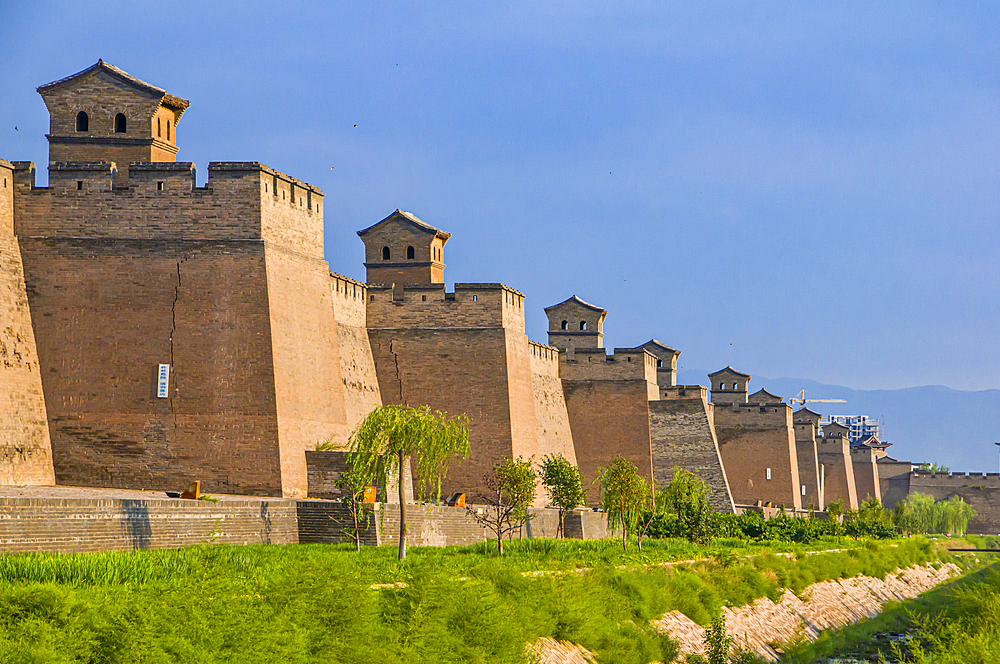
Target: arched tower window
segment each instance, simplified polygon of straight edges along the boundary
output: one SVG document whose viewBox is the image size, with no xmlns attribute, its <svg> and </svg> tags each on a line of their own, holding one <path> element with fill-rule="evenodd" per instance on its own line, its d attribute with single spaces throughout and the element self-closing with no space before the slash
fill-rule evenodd
<svg viewBox="0 0 1000 664">
<path fill-rule="evenodd" d="M 388 246 L 384 246 L 382 249 L 382 259 L 385 260 L 390 260 L 391 255 L 390 250 Z"/>
<path fill-rule="evenodd" d="M 587 327 L 587 323 L 585 321 L 581 321 L 580 324 L 580 330 L 582 331 L 586 331 Z"/>
<path fill-rule="evenodd" d="M 162 137 L 161 124 L 161 119 L 157 117 L 157 138 Z"/>
<path fill-rule="evenodd" d="M 737 383 L 734 383 L 733 386 L 732 390 L 738 390 L 739 388 Z"/>
<path fill-rule="evenodd" d="M 81 132 L 85 132 L 89 130 L 89 118 L 86 112 L 81 111 L 77 114 L 76 119 L 76 131 Z"/>
<path fill-rule="evenodd" d="M 169 120 L 167 120 L 166 123 L 166 136 L 168 143 L 171 139 L 171 125 Z"/>
<path fill-rule="evenodd" d="M 414 259 L 415 255 L 415 251 L 413 246 L 408 246 L 406 251 L 406 255 L 407 259 Z"/>
<path fill-rule="evenodd" d="M 114 133 L 126 133 L 127 129 L 127 122 L 126 117 L 123 113 L 118 113 L 114 119 Z"/>
<path fill-rule="evenodd" d="M 663 364 L 663 362 L 661 359 L 657 359 L 656 364 L 656 365 L 658 368 L 662 368 Z"/>
<path fill-rule="evenodd" d="M 568 322 L 569 321 L 563 320 L 561 324 L 561 329 L 564 330 L 568 330 L 569 325 Z"/>
</svg>

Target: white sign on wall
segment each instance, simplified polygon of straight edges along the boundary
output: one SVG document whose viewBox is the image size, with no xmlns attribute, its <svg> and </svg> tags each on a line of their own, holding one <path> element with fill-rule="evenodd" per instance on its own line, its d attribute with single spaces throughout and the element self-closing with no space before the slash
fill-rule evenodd
<svg viewBox="0 0 1000 664">
<path fill-rule="evenodd" d="M 157 379 L 157 398 L 168 398 L 168 393 L 169 375 L 170 365 L 168 364 L 159 364 Z"/>
</svg>

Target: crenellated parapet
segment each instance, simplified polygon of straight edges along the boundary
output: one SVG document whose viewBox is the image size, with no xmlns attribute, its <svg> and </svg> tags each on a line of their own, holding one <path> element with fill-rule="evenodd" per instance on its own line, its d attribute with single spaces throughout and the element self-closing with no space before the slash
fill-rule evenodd
<svg viewBox="0 0 1000 664">
<path fill-rule="evenodd" d="M 656 357 L 643 348 L 615 348 L 611 355 L 603 348 L 584 348 L 575 348 L 572 355 L 564 351 L 560 351 L 561 377 L 565 380 L 645 380 L 655 387 L 657 378 Z M 658 394 L 651 399 L 658 398 Z"/>
<path fill-rule="evenodd" d="M 504 328 L 524 333 L 524 294 L 501 283 L 455 284 L 453 292 L 447 292 L 444 284 L 412 284 L 400 287 L 389 284 L 369 284 L 367 288 L 367 327 L 372 328 Z"/>
<path fill-rule="evenodd" d="M 308 256 L 323 257 L 323 193 L 318 188 L 257 162 L 210 162 L 207 182 L 204 187 L 197 187 L 195 164 L 182 162 L 130 163 L 125 186 L 120 184 L 119 166 L 113 162 L 55 162 L 49 165 L 49 184 L 45 187 L 36 186 L 36 168 L 32 162 L 14 162 L 16 232 L 19 236 L 94 238 L 208 240 L 264 240 Z"/>
</svg>

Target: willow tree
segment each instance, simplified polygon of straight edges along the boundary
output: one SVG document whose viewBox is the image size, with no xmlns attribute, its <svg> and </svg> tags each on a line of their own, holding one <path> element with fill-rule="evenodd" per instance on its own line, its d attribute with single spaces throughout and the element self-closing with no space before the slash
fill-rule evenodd
<svg viewBox="0 0 1000 664">
<path fill-rule="evenodd" d="M 406 505 L 404 491 L 405 465 L 408 456 L 414 464 L 418 479 L 418 495 L 423 500 L 430 488 L 440 501 L 441 483 L 453 458 L 467 456 L 469 451 L 468 422 L 464 415 L 453 417 L 426 407 L 410 407 L 399 405 L 386 405 L 373 410 L 352 434 L 349 442 L 351 466 L 367 481 L 381 488 L 386 496 L 390 481 L 397 485 L 400 507 L 399 560 L 405 559 L 406 541 Z"/>
</svg>

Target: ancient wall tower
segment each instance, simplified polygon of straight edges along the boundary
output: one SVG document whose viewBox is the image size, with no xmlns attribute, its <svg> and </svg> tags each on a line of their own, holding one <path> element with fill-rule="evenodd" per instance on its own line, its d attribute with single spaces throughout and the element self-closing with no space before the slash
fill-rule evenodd
<svg viewBox="0 0 1000 664">
<path fill-rule="evenodd" d="M 600 499 L 600 488 L 594 482 L 602 468 L 608 466 L 615 457 L 620 455 L 636 465 L 641 476 L 652 482 L 653 472 L 648 401 L 658 399 L 656 380 L 656 358 L 644 349 L 618 348 L 609 356 L 603 348 L 603 321 L 607 312 L 574 296 L 544 310 L 549 320 L 549 343 L 559 349 L 559 372 L 578 462 L 587 487 L 589 501 L 596 505 Z"/>
<path fill-rule="evenodd" d="M 798 509 L 802 507 L 801 485 L 799 477 L 796 445 L 791 408 L 774 395 L 762 390 L 749 399 L 747 388 L 750 376 L 727 367 L 710 375 L 715 428 L 721 455 L 735 503 L 749 505 L 759 501 Z"/>
<path fill-rule="evenodd" d="M 822 468 L 819 464 L 816 437 L 818 432 L 821 415 L 804 407 L 794 413 L 793 417 L 799 474 L 801 489 L 800 493 L 803 505 L 822 510 L 825 504 Z"/>
<path fill-rule="evenodd" d="M 0 159 L 0 485 L 49 485 L 54 483 L 50 443 L 37 350 L 29 310 L 19 245 L 14 233 L 14 171 L 11 163 Z"/>
<path fill-rule="evenodd" d="M 367 288 L 367 327 L 383 402 L 416 406 L 425 405 L 452 415 L 467 414 L 470 427 L 470 458 L 450 468 L 444 492 L 466 492 L 472 500 L 477 493 L 486 493 L 482 478 L 503 456 L 541 459 L 545 454 L 560 453 L 575 463 L 576 456 L 558 377 L 558 358 L 555 348 L 528 341 L 524 327 L 524 295 L 500 283 L 456 284 L 452 293 L 445 292 L 440 251 L 449 235 L 407 213 L 398 210 L 373 226 L 358 233 L 366 244 Z M 409 280 L 402 283 L 376 281 L 388 278 Z"/>
<path fill-rule="evenodd" d="M 15 230 L 20 242 L 42 372 L 57 482 L 69 484 L 131 488 L 177 488 L 199 478 L 205 491 L 268 495 L 303 496 L 307 487 L 304 451 L 327 439 L 344 442 L 351 427 L 345 402 L 345 380 L 337 338 L 339 313 L 360 320 L 364 294 L 359 285 L 332 278 L 323 257 L 323 195 L 319 189 L 258 163 L 211 163 L 206 187 L 196 187 L 194 164 L 174 162 L 177 121 L 188 103 L 102 62 L 39 90 L 51 112 L 49 187 L 36 187 L 33 163 L 15 163 Z"/>
<path fill-rule="evenodd" d="M 130 163 L 173 162 L 178 151 L 176 128 L 189 102 L 142 81 L 100 59 L 95 65 L 69 77 L 41 86 L 37 89 L 50 112 L 50 130 L 47 136 L 50 147 L 50 162 L 112 162 L 120 165 L 115 183 L 124 186 L 128 184 Z"/>
<path fill-rule="evenodd" d="M 850 447 L 850 453 L 855 480 L 857 499 L 859 503 L 867 499 L 873 498 L 881 502 L 882 494 L 879 479 L 879 472 L 876 464 L 880 451 L 884 453 L 884 448 L 877 448 L 879 440 L 875 439 Z"/>
<path fill-rule="evenodd" d="M 848 435 L 849 428 L 837 423 L 832 423 L 823 427 L 822 436 L 817 439 L 817 456 L 823 472 L 826 505 L 841 500 L 845 509 L 857 509 L 858 501 L 854 471 Z"/>
</svg>

